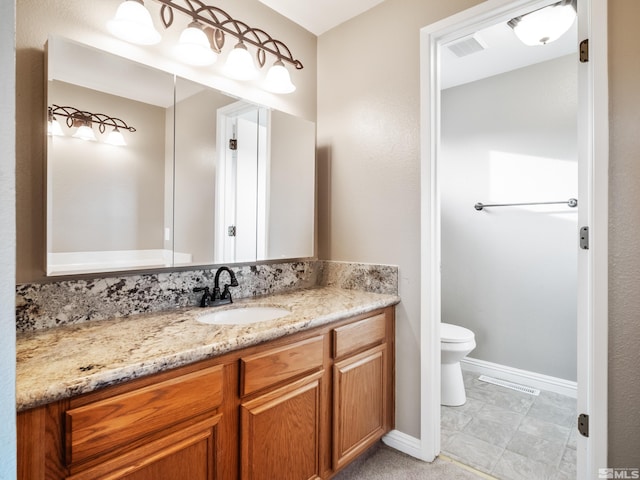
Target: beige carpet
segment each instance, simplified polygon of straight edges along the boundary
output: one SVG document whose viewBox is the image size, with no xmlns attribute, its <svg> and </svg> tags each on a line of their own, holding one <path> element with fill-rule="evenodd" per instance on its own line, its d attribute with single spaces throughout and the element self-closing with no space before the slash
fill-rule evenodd
<svg viewBox="0 0 640 480">
<path fill-rule="evenodd" d="M 477 480 L 491 477 L 480 476 L 452 462 L 439 458 L 432 463 L 427 463 L 401 453 L 382 444 L 373 447 L 359 459 L 336 475 L 332 480 L 388 480 L 392 479 L 413 480 Z"/>
</svg>

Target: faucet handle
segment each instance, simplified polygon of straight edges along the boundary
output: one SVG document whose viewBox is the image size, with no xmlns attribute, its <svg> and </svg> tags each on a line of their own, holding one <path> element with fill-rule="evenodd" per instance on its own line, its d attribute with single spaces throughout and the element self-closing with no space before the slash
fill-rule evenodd
<svg viewBox="0 0 640 480">
<path fill-rule="evenodd" d="M 232 304 L 232 297 L 229 288 L 231 286 L 237 286 L 237 281 L 235 285 L 233 283 L 229 284 L 225 284 L 222 292 L 220 296 L 221 299 L 228 299 Z"/>
<path fill-rule="evenodd" d="M 209 306 L 210 298 L 211 300 L 211 295 L 209 287 L 196 287 L 192 289 L 195 292 L 204 292 L 204 293 L 201 299 L 200 306 L 201 307 L 205 307 Z"/>
</svg>

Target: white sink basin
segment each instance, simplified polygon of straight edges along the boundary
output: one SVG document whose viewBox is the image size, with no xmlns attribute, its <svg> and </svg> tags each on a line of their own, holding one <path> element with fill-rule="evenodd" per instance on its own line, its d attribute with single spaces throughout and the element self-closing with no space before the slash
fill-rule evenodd
<svg viewBox="0 0 640 480">
<path fill-rule="evenodd" d="M 291 313 L 288 309 L 278 307 L 260 306 L 248 306 L 246 307 L 239 307 L 222 310 L 217 310 L 208 312 L 197 317 L 197 320 L 202 323 L 221 325 L 246 325 L 269 320 L 272 320 L 283 317 Z"/>
</svg>

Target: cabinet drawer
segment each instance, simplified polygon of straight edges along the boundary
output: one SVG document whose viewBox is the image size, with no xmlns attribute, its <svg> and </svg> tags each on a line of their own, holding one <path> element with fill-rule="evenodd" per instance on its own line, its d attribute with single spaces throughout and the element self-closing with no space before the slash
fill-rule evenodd
<svg viewBox="0 0 640 480">
<path fill-rule="evenodd" d="M 339 358 L 344 356 L 361 350 L 367 347 L 378 344 L 384 341 L 386 330 L 386 315 L 383 313 L 337 328 L 333 330 L 333 346 L 334 358 Z"/>
<path fill-rule="evenodd" d="M 220 365 L 182 376 L 66 411 L 66 456 L 68 464 L 79 462 L 99 454 L 127 444 L 142 437 L 213 409 L 221 405 L 223 397 L 223 366 Z"/>
<path fill-rule="evenodd" d="M 263 353 L 241 358 L 241 395 L 247 395 L 285 380 L 322 367 L 323 363 L 323 336 L 318 336 Z"/>
</svg>

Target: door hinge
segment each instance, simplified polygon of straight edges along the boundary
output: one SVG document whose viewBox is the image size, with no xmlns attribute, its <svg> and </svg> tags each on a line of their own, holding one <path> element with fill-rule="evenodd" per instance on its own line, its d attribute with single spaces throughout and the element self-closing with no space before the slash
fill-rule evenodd
<svg viewBox="0 0 640 480">
<path fill-rule="evenodd" d="M 233 226 L 228 226 L 228 236 L 233 237 L 237 236 L 236 235 L 236 226 L 235 226 L 231 225 Z"/>
<path fill-rule="evenodd" d="M 229 149 L 232 150 L 237 150 L 237 139 L 233 138 L 229 140 Z"/>
<path fill-rule="evenodd" d="M 584 39 L 586 40 L 581 41 L 579 45 L 579 59 L 581 63 L 585 63 L 589 61 L 589 39 Z"/>
<path fill-rule="evenodd" d="M 580 229 L 579 237 L 580 237 L 579 245 L 580 243 L 580 248 L 585 250 L 589 249 L 589 226 L 585 226 Z"/>
<path fill-rule="evenodd" d="M 585 437 L 589 437 L 589 415 L 585 414 L 580 414 L 578 417 L 578 429 L 579 433 Z"/>
</svg>

